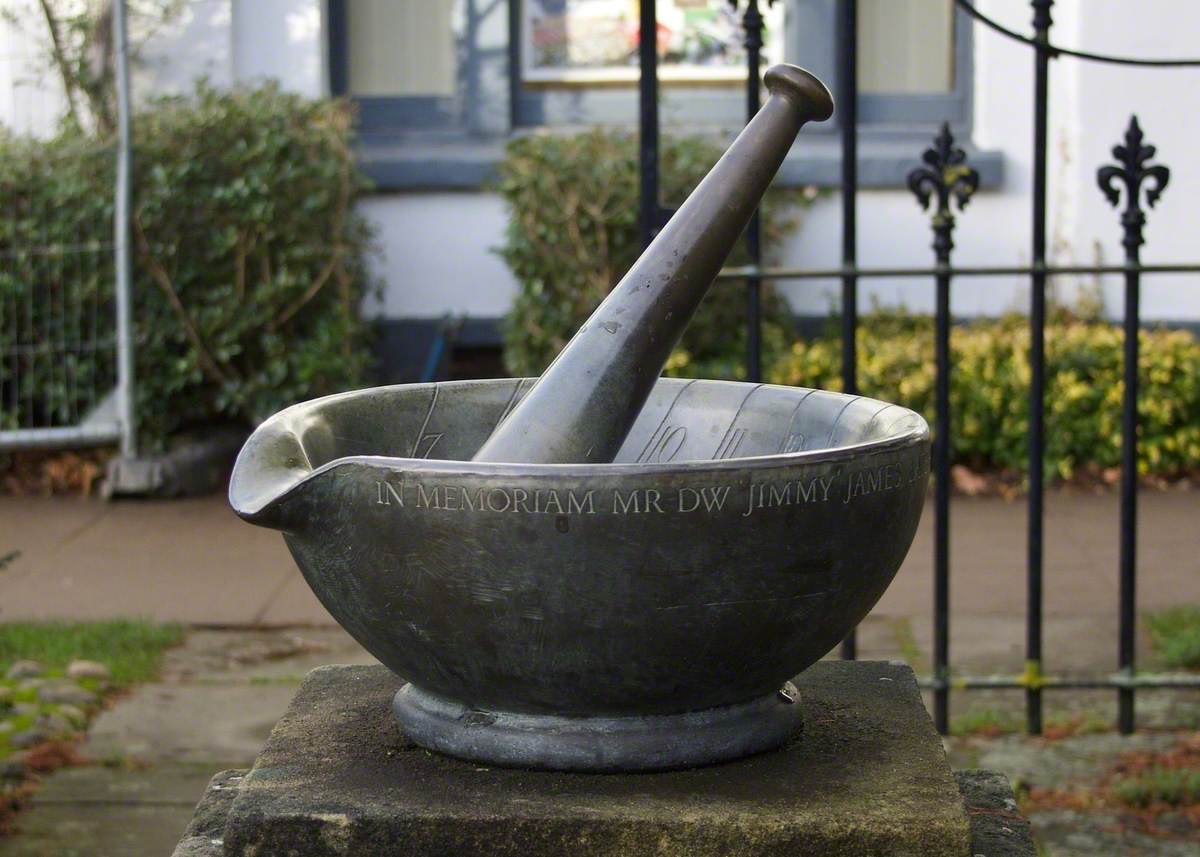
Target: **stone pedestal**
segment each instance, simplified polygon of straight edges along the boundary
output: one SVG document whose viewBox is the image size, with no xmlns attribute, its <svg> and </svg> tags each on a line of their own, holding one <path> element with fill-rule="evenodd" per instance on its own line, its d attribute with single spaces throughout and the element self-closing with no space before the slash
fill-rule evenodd
<svg viewBox="0 0 1200 857">
<path fill-rule="evenodd" d="M 626 775 L 549 773 L 485 767 L 432 754 L 407 740 L 392 718 L 391 699 L 402 682 L 382 667 L 325 667 L 310 673 L 249 773 L 226 772 L 216 777 L 175 857 L 375 855 L 434 857 L 469 855 L 568 855 L 572 857 L 658 855 L 812 855 L 822 857 L 953 857 L 1034 855 L 1031 842 L 1003 781 L 982 773 L 954 776 L 922 703 L 912 672 L 907 667 L 878 663 L 822 662 L 796 679 L 804 709 L 804 736 L 783 749 L 730 763 L 670 773 Z"/>
</svg>

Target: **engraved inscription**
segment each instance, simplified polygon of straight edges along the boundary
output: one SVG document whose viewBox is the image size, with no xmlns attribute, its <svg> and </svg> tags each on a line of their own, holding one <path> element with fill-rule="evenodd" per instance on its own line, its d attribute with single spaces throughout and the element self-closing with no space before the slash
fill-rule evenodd
<svg viewBox="0 0 1200 857">
<path fill-rule="evenodd" d="M 562 515 L 567 514 L 597 514 L 596 489 L 581 490 L 529 489 L 517 487 L 481 487 L 472 491 L 456 485 L 426 485 L 417 482 L 414 488 L 414 508 L 444 511 L 457 511 Z M 390 483 L 376 483 L 386 485 L 395 494 Z M 380 497 L 384 493 L 380 487 Z"/>
<path fill-rule="evenodd" d="M 692 512 L 696 511 L 703 505 L 706 511 L 722 511 L 732 489 L 732 486 L 716 486 L 697 489 L 687 488 L 679 488 L 678 512 Z"/>
<path fill-rule="evenodd" d="M 748 493 L 748 503 L 743 514 L 744 518 L 759 509 L 809 503 L 826 502 L 838 474 L 777 483 L 752 484 Z"/>
<path fill-rule="evenodd" d="M 481 513 L 547 515 L 557 518 L 576 515 L 656 515 L 667 514 L 710 515 L 732 512 L 746 518 L 766 510 L 828 503 L 837 508 L 928 479 L 928 460 L 923 457 L 912 465 L 890 462 L 849 469 L 836 469 L 818 475 L 799 478 L 688 487 L 591 488 L 587 489 L 544 488 L 498 485 L 468 488 L 458 484 L 415 481 L 397 474 L 392 478 L 373 481 L 371 504 L 397 509 L 452 513 Z"/>
<path fill-rule="evenodd" d="M 377 505 L 391 505 L 393 500 L 400 508 L 405 506 L 402 492 L 397 490 L 391 483 L 383 481 L 376 481 L 377 495 Z"/>
<path fill-rule="evenodd" d="M 848 475 L 843 503 L 848 503 L 856 497 L 894 489 L 899 487 L 904 483 L 899 463 L 894 463 L 857 471 Z"/>
<path fill-rule="evenodd" d="M 635 489 L 626 494 L 619 489 L 614 489 L 612 510 L 614 514 L 636 514 L 654 512 L 660 513 L 664 512 L 660 502 L 662 495 L 658 489 Z"/>
</svg>

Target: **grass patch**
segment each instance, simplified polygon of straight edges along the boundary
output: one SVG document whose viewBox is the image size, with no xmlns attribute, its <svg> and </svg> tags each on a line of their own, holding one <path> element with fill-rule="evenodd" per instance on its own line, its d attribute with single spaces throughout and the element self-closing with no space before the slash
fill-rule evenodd
<svg viewBox="0 0 1200 857">
<path fill-rule="evenodd" d="M 1008 711 L 991 708 L 973 708 L 951 719 L 950 734 L 957 737 L 971 736 L 992 737 L 1019 732 L 1023 728 L 1024 722 L 1018 715 Z"/>
<path fill-rule="evenodd" d="M 1044 722 L 1042 736 L 1049 740 L 1057 740 L 1082 735 L 1098 734 L 1112 731 L 1112 726 L 1110 722 L 1097 713 L 1084 711 L 1079 713 L 1061 712 L 1053 712 L 1047 715 Z"/>
<path fill-rule="evenodd" d="M 20 622 L 0 623 L 0 675 L 16 660 L 31 659 L 39 662 L 50 671 L 63 670 L 73 659 L 89 659 L 105 664 L 111 672 L 113 684 L 123 685 L 152 679 L 157 673 L 163 651 L 183 640 L 183 627 L 176 624 L 162 624 L 141 620 L 111 620 L 95 622 Z"/>
<path fill-rule="evenodd" d="M 1200 803 L 1200 770 L 1193 768 L 1165 767 L 1156 765 L 1135 775 L 1116 779 L 1112 785 L 1112 792 L 1120 802 L 1131 807 L 1144 809 L 1156 805 L 1184 806 Z"/>
<path fill-rule="evenodd" d="M 1183 605 L 1145 614 L 1144 618 L 1153 646 L 1168 669 L 1200 669 L 1200 605 Z"/>
</svg>

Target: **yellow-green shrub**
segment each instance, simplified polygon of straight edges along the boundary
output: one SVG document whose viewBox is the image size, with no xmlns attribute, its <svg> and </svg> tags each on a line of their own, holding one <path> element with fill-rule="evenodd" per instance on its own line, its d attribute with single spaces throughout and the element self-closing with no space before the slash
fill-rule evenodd
<svg viewBox="0 0 1200 857">
<path fill-rule="evenodd" d="M 1081 467 L 1116 467 L 1121 459 L 1122 331 L 1112 324 L 1063 316 L 1046 325 L 1046 474 L 1069 478 Z M 1013 317 L 994 321 L 981 321 L 954 327 L 951 334 L 951 411 L 954 459 L 977 467 L 1022 470 L 1027 465 L 1030 369 L 1028 355 L 1030 337 L 1027 319 Z M 1139 471 L 1143 474 L 1174 475 L 1200 467 L 1200 342 L 1186 331 L 1155 329 L 1140 332 Z M 933 421 L 935 372 L 932 319 L 901 313 L 875 313 L 864 318 L 857 335 L 859 388 L 862 394 L 907 405 Z M 795 344 L 789 354 L 773 366 L 771 376 L 776 383 L 841 389 L 840 342 L 833 336 Z"/>
</svg>

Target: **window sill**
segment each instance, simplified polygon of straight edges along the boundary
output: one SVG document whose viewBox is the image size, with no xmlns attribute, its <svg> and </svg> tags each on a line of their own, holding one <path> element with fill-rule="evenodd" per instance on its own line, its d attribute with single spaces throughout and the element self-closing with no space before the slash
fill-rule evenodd
<svg viewBox="0 0 1200 857">
<path fill-rule="evenodd" d="M 372 181 L 375 193 L 430 191 L 479 191 L 496 178 L 496 169 L 504 154 L 504 140 L 454 141 L 384 141 L 365 139 L 358 144 L 359 166 Z M 920 163 L 920 157 L 929 142 L 913 137 L 872 140 L 869 134 L 859 139 L 859 186 L 863 189 L 891 189 L 904 187 L 907 173 Z M 815 135 L 801 142 L 781 167 L 776 184 L 785 187 L 815 186 L 836 189 L 840 183 L 840 144 L 833 135 Z M 978 150 L 966 144 L 967 163 L 979 171 L 981 188 L 989 189 L 999 187 L 1004 177 L 1004 154 L 996 150 Z"/>
</svg>

